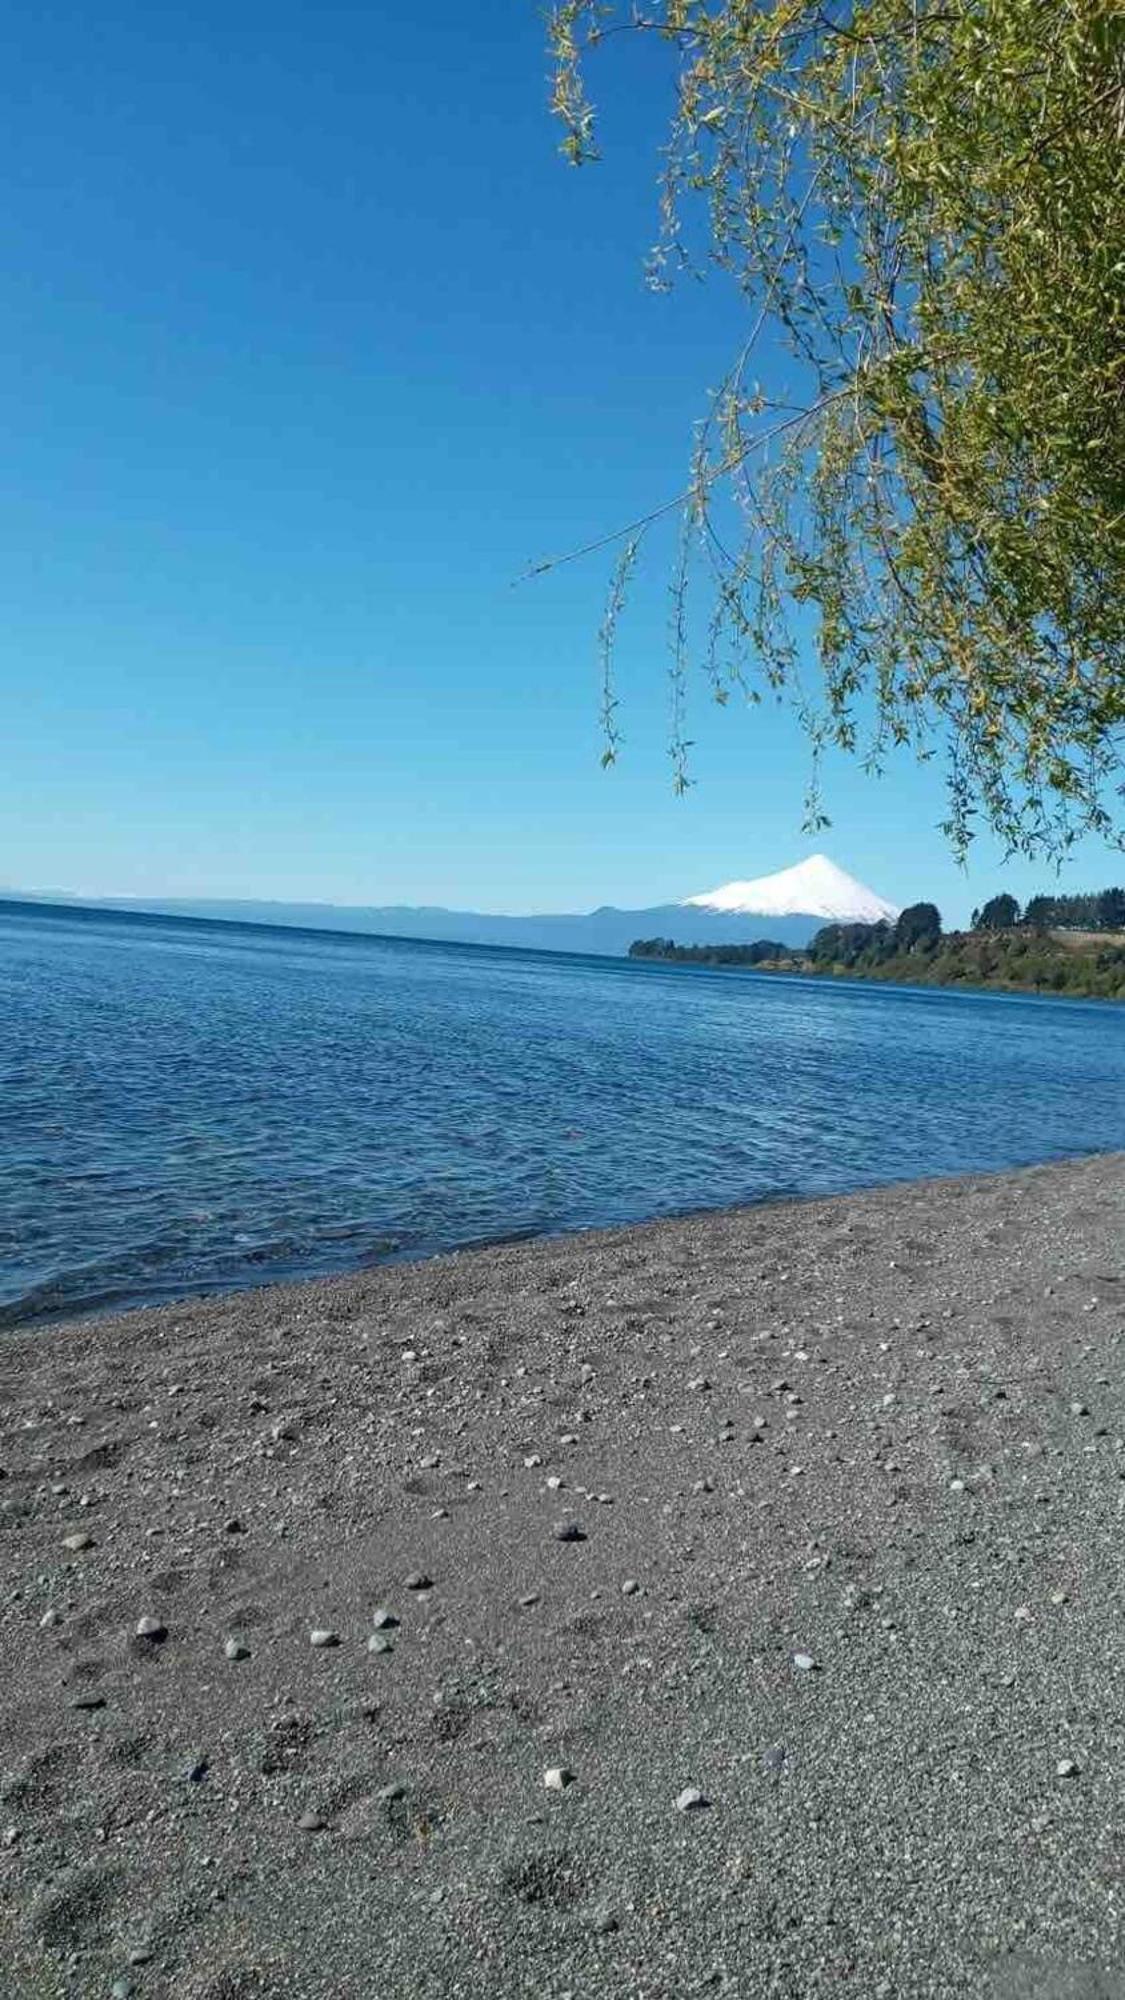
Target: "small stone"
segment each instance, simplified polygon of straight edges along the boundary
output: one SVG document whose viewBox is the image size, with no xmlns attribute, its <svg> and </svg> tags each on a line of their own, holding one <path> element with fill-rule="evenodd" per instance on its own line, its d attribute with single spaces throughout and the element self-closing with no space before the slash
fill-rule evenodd
<svg viewBox="0 0 1125 2000">
<path fill-rule="evenodd" d="M 132 1982 L 123 1975 L 114 1980 L 110 1988 L 111 2000 L 128 2000 L 134 1990 Z"/>
<path fill-rule="evenodd" d="M 794 1653 L 792 1662 L 795 1669 L 801 1672 L 810 1672 L 815 1670 L 816 1663 L 812 1655 L 802 1651 Z"/>
<path fill-rule="evenodd" d="M 251 1657 L 250 1650 L 242 1641 L 232 1636 L 225 1641 L 224 1648 L 224 1655 L 227 1660 L 233 1662 L 245 1661 Z"/>
<path fill-rule="evenodd" d="M 385 1805 L 396 1803 L 405 1797 L 405 1786 L 400 1783 L 391 1783 L 380 1788 L 376 1795 L 378 1802 Z"/>
<path fill-rule="evenodd" d="M 19 1839 L 19 1828 L 15 1825 L 11 1825 L 4 1829 L 2 1838 L 4 1846 L 9 1849 L 14 1847 Z"/>
<path fill-rule="evenodd" d="M 62 1614 L 56 1608 L 50 1608 L 44 1613 L 39 1622 L 41 1629 L 50 1630 L 61 1626 L 63 1622 Z"/>
<path fill-rule="evenodd" d="M 767 1773 L 773 1776 L 779 1776 L 785 1764 L 786 1758 L 786 1750 L 784 1744 L 775 1744 L 768 1747 L 763 1754 L 762 1760 L 763 1766 Z"/>
<path fill-rule="evenodd" d="M 224 1524 L 224 1531 L 228 1534 L 240 1534 L 245 1532 L 243 1524 L 239 1518 L 235 1517 L 229 1517 Z"/>
<path fill-rule="evenodd" d="M 377 1632 L 372 1634 L 367 1643 L 367 1650 L 373 1654 L 391 1654 L 395 1650 L 393 1640 L 383 1632 Z"/>
<path fill-rule="evenodd" d="M 372 1623 L 375 1631 L 386 1631 L 397 1627 L 400 1622 L 396 1615 L 385 1607 L 377 1607 L 373 1614 Z"/>
<path fill-rule="evenodd" d="M 530 1608 L 536 1605 L 540 1602 L 540 1593 L 532 1591 L 520 1597 L 519 1602 L 521 1608 Z"/>
<path fill-rule="evenodd" d="M 556 1523 L 553 1532 L 555 1540 L 565 1543 L 572 1543 L 581 1542 L 587 1539 L 586 1533 L 579 1524 L 571 1521 Z"/>
<path fill-rule="evenodd" d="M 543 1784 L 546 1789 L 557 1792 L 562 1792 L 570 1785 L 575 1782 L 575 1774 L 565 1767 L 551 1767 L 544 1772 Z"/>
<path fill-rule="evenodd" d="M 196 1784 L 201 1783 L 208 1773 L 209 1768 L 209 1760 L 201 1755 L 192 1760 L 185 1769 L 184 1775 L 188 1782 Z"/>
<path fill-rule="evenodd" d="M 317 1832 L 325 1830 L 328 1822 L 319 1814 L 312 1810 L 302 1813 L 297 1823 L 299 1830 L 306 1832 Z"/>
<path fill-rule="evenodd" d="M 318 1628 L 310 1631 L 310 1645 L 317 1649 L 324 1649 L 338 1646 L 340 1642 L 338 1633 L 328 1628 Z"/>
<path fill-rule="evenodd" d="M 690 1786 L 682 1790 L 675 1800 L 676 1809 L 682 1813 L 686 1813 L 706 1808 L 710 1802 L 701 1790 Z"/>
<path fill-rule="evenodd" d="M 523 1464 L 525 1469 L 536 1469 L 542 1466 L 543 1461 L 541 1455 L 537 1453 L 533 1453 L 524 1457 Z"/>
<path fill-rule="evenodd" d="M 553 1475 L 547 1478 L 546 1483 L 549 1490 L 554 1491 L 558 1491 L 562 1489 L 565 1483 L 561 1476 Z"/>
<path fill-rule="evenodd" d="M 106 1708 L 106 1701 L 104 1697 L 95 1695 L 86 1695 L 74 1698 L 70 1705 L 74 1710 L 82 1712 L 94 1712 Z"/>
<path fill-rule="evenodd" d="M 1084 1417 L 1089 1415 L 1089 1410 L 1087 1405 L 1081 1401 L 1077 1400 L 1072 1402 L 1070 1406 L 1071 1414 L 1076 1417 Z"/>
<path fill-rule="evenodd" d="M 72 1553 L 79 1553 L 91 1549 L 96 1546 L 94 1537 L 86 1531 L 78 1531 L 64 1537 L 62 1546 Z"/>
<path fill-rule="evenodd" d="M 1081 1767 L 1076 1760 L 1069 1758 L 1062 1758 L 1057 1761 L 1056 1772 L 1058 1777 L 1064 1779 L 1074 1777 L 1080 1774 Z"/>
<path fill-rule="evenodd" d="M 141 1946 L 135 1948 L 128 1953 L 129 1965 L 140 1966 L 151 1962 L 154 1955 L 151 1948 Z"/>
<path fill-rule="evenodd" d="M 624 1596 L 632 1596 L 639 1593 L 641 1587 L 638 1581 L 629 1577 L 622 1584 L 621 1589 Z"/>
<path fill-rule="evenodd" d="M 428 1590 L 433 1588 L 432 1579 L 423 1571 L 409 1573 L 404 1580 L 404 1587 L 415 1592 Z"/>
<path fill-rule="evenodd" d="M 149 1641 L 155 1645 L 163 1642 L 168 1636 L 166 1627 L 160 1619 L 151 1615 L 145 1615 L 140 1618 L 135 1628 L 135 1636 L 140 1639 Z"/>
<path fill-rule="evenodd" d="M 593 1927 L 596 1933 L 603 1935 L 608 1935 L 616 1932 L 619 1928 L 619 1921 L 617 1917 L 612 1911 L 604 1910 L 595 1914 L 593 1921 Z"/>
</svg>

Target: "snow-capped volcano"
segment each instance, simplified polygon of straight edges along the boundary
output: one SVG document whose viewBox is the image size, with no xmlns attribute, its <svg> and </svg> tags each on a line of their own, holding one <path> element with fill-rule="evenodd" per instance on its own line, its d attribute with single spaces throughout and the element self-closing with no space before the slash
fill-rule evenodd
<svg viewBox="0 0 1125 2000">
<path fill-rule="evenodd" d="M 883 920 L 894 922 L 899 910 L 835 865 L 828 857 L 818 854 L 795 866 L 766 877 L 730 883 L 708 892 L 686 898 L 683 905 L 729 915 L 818 917 L 828 921 L 874 923 Z"/>
</svg>

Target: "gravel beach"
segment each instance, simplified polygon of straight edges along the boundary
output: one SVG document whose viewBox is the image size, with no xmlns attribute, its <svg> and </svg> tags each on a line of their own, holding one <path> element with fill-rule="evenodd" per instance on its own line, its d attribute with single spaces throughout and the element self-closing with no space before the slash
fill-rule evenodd
<svg viewBox="0 0 1125 2000">
<path fill-rule="evenodd" d="M 0 1994 L 227 2000 L 467 1996 L 937 1996 L 1106 2000 L 1125 1995 L 1125 1158 L 1119 1156 L 531 1243 L 0 1337 L 0 1650 Z"/>
</svg>

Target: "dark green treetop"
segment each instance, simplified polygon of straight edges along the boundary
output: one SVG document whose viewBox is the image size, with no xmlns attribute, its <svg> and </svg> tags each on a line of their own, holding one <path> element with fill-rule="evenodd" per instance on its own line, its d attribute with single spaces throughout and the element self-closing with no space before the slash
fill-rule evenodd
<svg viewBox="0 0 1125 2000">
<path fill-rule="evenodd" d="M 971 922 L 973 931 L 980 929 L 998 931 L 1014 927 L 1020 920 L 1020 908 L 1016 899 L 1009 893 L 1001 893 L 989 899 L 980 910 L 974 911 Z"/>
</svg>

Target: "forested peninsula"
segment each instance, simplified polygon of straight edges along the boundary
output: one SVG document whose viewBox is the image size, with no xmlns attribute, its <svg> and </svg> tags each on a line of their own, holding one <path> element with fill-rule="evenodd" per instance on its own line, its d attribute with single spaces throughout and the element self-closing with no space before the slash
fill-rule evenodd
<svg viewBox="0 0 1125 2000">
<path fill-rule="evenodd" d="M 630 957 L 772 972 L 868 979 L 915 985 L 954 986 L 1125 1001 L 1125 889 L 1115 888 L 1086 895 L 1033 897 L 1023 911 L 1011 895 L 998 895 L 973 913 L 971 929 L 945 932 L 939 910 L 930 902 L 918 902 L 903 910 L 895 923 L 826 925 L 803 950 L 766 938 L 747 944 L 680 945 L 668 937 L 634 941 Z"/>
</svg>

